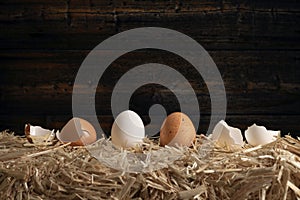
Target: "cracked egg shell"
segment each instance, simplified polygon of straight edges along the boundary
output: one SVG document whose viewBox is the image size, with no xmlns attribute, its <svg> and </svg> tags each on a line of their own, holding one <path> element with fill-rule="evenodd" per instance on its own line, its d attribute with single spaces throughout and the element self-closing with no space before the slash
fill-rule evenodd
<svg viewBox="0 0 300 200">
<path fill-rule="evenodd" d="M 244 146 L 243 137 L 241 133 L 241 130 L 237 128 L 229 126 L 224 120 L 219 121 L 213 130 L 213 132 L 211 136 L 211 139 L 215 141 L 221 145 L 236 146 Z"/>
<path fill-rule="evenodd" d="M 90 144 L 96 141 L 97 137 L 97 135 L 95 129 L 91 123 L 90 123 L 86 120 L 79 118 L 74 117 L 76 118 L 72 118 L 62 129 L 61 132 L 56 133 L 57 139 L 64 143 L 72 142 L 71 143 L 72 146 L 82 146 Z"/>
<path fill-rule="evenodd" d="M 29 124 L 25 124 L 25 135 L 29 143 L 43 143 L 52 142 L 55 137 L 55 135 L 54 130 L 50 131 L 52 130 L 45 129 L 39 126 L 33 126 Z"/>
<path fill-rule="evenodd" d="M 245 132 L 245 137 L 248 143 L 253 146 L 262 145 L 275 141 L 280 134 L 280 131 L 276 131 L 268 130 L 263 126 L 258 126 L 255 124 L 251 125 L 253 126 L 248 127 L 248 128 Z"/>
<path fill-rule="evenodd" d="M 191 146 L 193 141 L 196 137 L 196 133 L 195 128 L 192 122 L 189 117 L 185 114 L 181 112 L 174 112 L 167 116 L 167 117 L 164 121 L 160 130 L 160 145 L 165 146 L 165 145 L 172 146 L 176 146 L 176 144 L 180 146 Z"/>
</svg>

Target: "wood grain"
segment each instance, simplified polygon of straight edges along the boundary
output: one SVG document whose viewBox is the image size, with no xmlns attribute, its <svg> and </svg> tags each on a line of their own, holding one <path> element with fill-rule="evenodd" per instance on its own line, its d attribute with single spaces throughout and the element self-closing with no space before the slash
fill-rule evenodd
<svg viewBox="0 0 300 200">
<path fill-rule="evenodd" d="M 300 70 L 299 66 L 300 56 L 300 2 L 295 0 L 266 1 L 236 1 L 190 0 L 186 1 L 152 0 L 97 1 L 91 0 L 70 0 L 58 1 L 46 0 L 42 2 L 38 0 L 13 0 L 0 2 L 0 129 L 10 128 L 21 134 L 25 122 L 29 122 L 51 128 L 60 128 L 72 116 L 72 90 L 77 71 L 89 51 L 102 41 L 117 33 L 137 27 L 153 26 L 169 28 L 179 31 L 193 38 L 207 50 L 215 62 L 222 76 L 226 90 L 228 107 L 227 118 L 231 125 L 245 128 L 255 122 L 273 129 L 281 129 L 285 133 L 300 134 Z M 197 94 L 202 118 L 199 133 L 204 132 L 208 125 L 211 109 L 209 92 L 202 78 L 188 62 L 176 55 L 164 51 L 144 49 L 129 53 L 114 61 L 100 80 L 96 95 L 96 108 L 101 124 L 108 134 L 112 123 L 110 104 L 110 96 L 118 79 L 131 68 L 146 63 L 155 62 L 171 66 L 186 77 Z M 171 90 L 155 85 L 142 86 L 133 95 L 129 105 L 145 118 L 151 105 L 155 103 L 162 103 L 169 112 L 178 110 L 178 103 Z M 109 55 L 109 51 L 102 51 L 97 53 Z"/>
<path fill-rule="evenodd" d="M 201 3 L 194 1 L 179 4 L 170 1 L 164 2 L 156 2 L 146 1 L 133 3 L 124 5 L 104 3 L 99 6 L 88 1 L 67 1 L 63 3 L 49 3 L 41 4 L 37 2 L 26 4 L 24 0 L 22 4 L 1 4 L 0 25 L 1 31 L 0 35 L 1 49 L 90 49 L 105 39 L 121 31 L 144 26 L 156 26 L 174 29 L 188 35 L 198 41 L 207 49 L 299 49 L 298 45 L 293 42 L 299 40 L 299 6 L 297 2 L 285 3 L 266 2 L 262 3 L 250 3 L 244 2 L 240 3 L 217 1 L 213 2 Z"/>
</svg>

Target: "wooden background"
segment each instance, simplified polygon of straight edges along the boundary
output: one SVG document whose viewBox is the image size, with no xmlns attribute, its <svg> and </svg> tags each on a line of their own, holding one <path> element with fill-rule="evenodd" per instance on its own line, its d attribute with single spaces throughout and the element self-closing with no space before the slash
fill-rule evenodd
<svg viewBox="0 0 300 200">
<path fill-rule="evenodd" d="M 117 33 L 137 27 L 153 26 L 169 28 L 179 31 L 197 40 L 209 53 L 217 65 L 224 81 L 228 100 L 227 120 L 229 124 L 243 129 L 255 122 L 260 125 L 264 125 L 271 129 L 280 129 L 284 133 L 299 134 L 300 130 L 300 52 L 300 1 L 283 0 L 269 1 L 265 0 L 249 1 L 215 1 L 129 0 L 117 1 L 103 0 L 99 1 L 93 0 L 9 0 L 0 2 L 0 129 L 11 129 L 22 135 L 24 123 L 28 122 L 50 128 L 61 128 L 72 116 L 71 102 L 73 84 L 78 69 L 88 52 L 102 41 Z M 174 67 L 187 77 L 197 94 L 201 111 L 201 117 L 199 133 L 207 130 L 210 114 L 210 103 L 208 91 L 200 76 L 195 75 L 192 68 L 186 61 L 165 51 L 144 49 L 126 54 L 115 61 L 100 81 L 96 96 L 96 108 L 102 127 L 108 134 L 112 123 L 110 104 L 110 95 L 117 80 L 129 69 L 137 65 L 149 62 L 157 62 Z M 131 108 L 145 116 L 149 106 L 155 103 L 162 103 L 170 113 L 178 109 L 178 105 L 172 93 L 165 88 L 154 85 L 146 85 L 134 93 L 130 103 Z M 105 103 L 99 104 L 99 98 L 103 98 Z"/>
</svg>

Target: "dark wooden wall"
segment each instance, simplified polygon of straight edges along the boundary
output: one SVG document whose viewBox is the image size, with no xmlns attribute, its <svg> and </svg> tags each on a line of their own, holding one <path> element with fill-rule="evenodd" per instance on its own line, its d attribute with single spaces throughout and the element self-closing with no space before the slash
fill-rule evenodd
<svg viewBox="0 0 300 200">
<path fill-rule="evenodd" d="M 0 2 L 0 129 L 11 129 L 21 134 L 25 121 L 51 128 L 60 128 L 72 115 L 71 102 L 72 88 L 77 71 L 85 57 L 92 48 L 107 38 L 122 31 L 138 27 L 153 26 L 169 28 L 179 31 L 197 40 L 210 54 L 219 68 L 225 84 L 228 101 L 227 121 L 232 125 L 243 129 L 255 122 L 273 129 L 280 129 L 285 133 L 291 132 L 296 136 L 300 131 L 300 19 L 300 1 L 296 0 L 217 1 L 191 0 L 183 1 L 161 0 L 125 0 L 121 1 L 97 0 L 9 0 Z M 113 63 L 100 84 L 103 89 L 98 90 L 97 98 L 105 98 L 106 105 L 97 103 L 96 107 L 102 125 L 108 132 L 112 122 L 110 107 L 110 95 L 117 80 L 131 67 L 148 62 L 158 62 L 172 66 L 188 77 L 196 92 L 200 103 L 201 113 L 200 132 L 206 131 L 209 122 L 210 110 L 209 95 L 205 85 L 199 76 L 190 76 L 194 72 L 189 64 L 177 56 L 167 52 L 151 50 L 141 50 L 124 55 Z M 179 109 L 171 93 L 164 88 L 149 85 L 139 89 L 132 97 L 131 108 L 143 115 L 147 113 L 146 107 L 154 103 L 165 103 L 169 112 Z"/>
</svg>

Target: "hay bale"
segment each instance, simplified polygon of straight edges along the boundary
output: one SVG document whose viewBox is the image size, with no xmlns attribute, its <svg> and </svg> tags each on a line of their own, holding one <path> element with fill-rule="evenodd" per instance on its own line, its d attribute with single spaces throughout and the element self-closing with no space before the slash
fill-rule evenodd
<svg viewBox="0 0 300 200">
<path fill-rule="evenodd" d="M 102 164 L 90 155 L 85 147 L 72 147 L 68 144 L 62 144 L 58 142 L 52 146 L 24 146 L 26 139 L 5 131 L 0 134 L 0 197 L 4 199 L 217 199 L 300 199 L 300 141 L 289 136 L 278 139 L 274 142 L 264 146 L 253 147 L 247 146 L 241 149 L 231 149 L 214 144 L 204 136 L 198 136 L 192 148 L 177 148 L 177 151 L 181 151 L 182 155 L 179 159 L 165 167 L 152 172 L 142 173 L 131 173 L 120 170 L 112 169 Z M 156 150 L 164 148 L 158 146 L 156 140 L 146 140 L 144 145 L 130 151 L 135 152 L 147 152 L 150 148 Z"/>
</svg>

